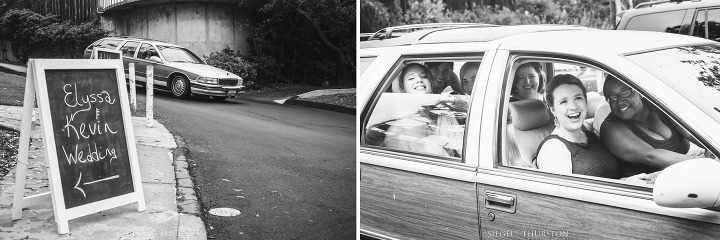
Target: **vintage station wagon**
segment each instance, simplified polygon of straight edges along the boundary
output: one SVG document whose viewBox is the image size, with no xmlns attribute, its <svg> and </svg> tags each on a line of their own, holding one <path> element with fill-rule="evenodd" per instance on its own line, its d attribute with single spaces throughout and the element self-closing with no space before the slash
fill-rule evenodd
<svg viewBox="0 0 720 240">
<path fill-rule="evenodd" d="M 514 75 L 520 63 L 539 62 L 546 80 L 560 74 L 576 75 L 587 88 L 588 113 L 585 128 L 599 135 L 599 126 L 610 111 L 603 92 L 603 82 L 609 74 L 619 79 L 691 134 L 698 146 L 719 156 L 720 143 L 720 45 L 707 39 L 653 32 L 597 30 L 571 26 L 536 25 L 526 26 L 443 28 L 413 32 L 402 37 L 378 41 L 361 42 L 359 53 L 358 109 L 359 113 L 360 231 L 362 236 L 385 239 L 480 239 L 511 238 L 534 239 L 562 238 L 569 239 L 720 239 L 720 177 L 720 163 L 709 158 L 691 159 L 669 167 L 654 181 L 631 181 L 573 174 L 560 174 L 544 171 L 529 164 L 540 143 L 555 127 L 542 100 L 509 102 Z M 453 62 L 452 71 L 463 79 L 459 71 L 466 63 L 476 63 L 477 74 L 469 94 L 458 94 L 451 88 L 438 95 L 398 92 L 398 79 L 404 67 L 411 63 Z"/>
<path fill-rule="evenodd" d="M 153 66 L 155 88 L 169 90 L 175 97 L 182 98 L 188 97 L 192 94 L 209 96 L 216 100 L 223 100 L 229 97 L 233 97 L 244 88 L 242 78 L 230 72 L 208 65 L 191 51 L 184 47 L 160 41 L 136 38 L 118 37 L 108 37 L 99 40 L 88 46 L 84 53 L 84 58 L 90 58 L 94 47 L 113 49 L 121 51 L 126 77 L 129 73 L 129 63 L 134 63 L 136 80 L 140 84 L 146 84 L 146 66 Z"/>
</svg>

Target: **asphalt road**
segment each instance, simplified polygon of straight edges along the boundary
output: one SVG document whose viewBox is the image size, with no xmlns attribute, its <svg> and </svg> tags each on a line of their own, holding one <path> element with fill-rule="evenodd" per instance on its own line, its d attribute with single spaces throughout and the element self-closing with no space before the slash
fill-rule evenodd
<svg viewBox="0 0 720 240">
<path fill-rule="evenodd" d="M 261 101 L 250 99 L 229 99 L 225 102 L 214 102 L 204 99 L 193 99 L 183 100 L 172 98 L 168 93 L 156 91 L 154 100 L 156 114 L 171 132 L 184 138 L 190 150 L 189 161 L 195 164 L 193 172 L 202 202 L 209 239 L 354 239 L 356 231 L 355 136 L 355 117 L 351 115 L 304 107 L 278 104 L 270 101 Z M 229 217 L 215 216 L 207 212 L 214 208 L 230 208 L 240 210 L 240 215 Z M 144 102 L 144 93 L 140 92 L 139 101 Z"/>
</svg>

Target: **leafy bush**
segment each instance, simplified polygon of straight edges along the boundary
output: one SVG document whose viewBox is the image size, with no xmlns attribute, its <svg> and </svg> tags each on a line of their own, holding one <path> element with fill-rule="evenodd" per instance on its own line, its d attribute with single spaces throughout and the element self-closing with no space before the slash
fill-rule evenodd
<svg viewBox="0 0 720 240">
<path fill-rule="evenodd" d="M 22 62 L 26 62 L 30 56 L 38 56 L 54 58 L 78 58 L 82 56 L 84 48 L 98 39 L 108 36 L 108 32 L 97 24 L 93 23 L 87 23 L 75 24 L 70 21 L 60 22 L 52 15 L 43 16 L 29 10 L 12 9 L 5 13 L 0 19 L 0 40 L 8 41 L 10 43 L 16 58 Z"/>
<path fill-rule="evenodd" d="M 390 25 L 399 25 L 423 23 L 450 22 L 470 22 L 503 25 L 538 24 L 554 24 L 575 25 L 603 29 L 610 29 L 614 28 L 614 22 L 610 17 L 610 8 L 598 0 L 578 0 L 574 1 L 566 0 L 516 0 L 515 12 L 507 8 L 500 8 L 492 6 L 476 6 L 473 10 L 453 11 L 447 10 L 442 0 L 409 0 L 410 6 L 399 23 L 390 23 Z M 362 12 L 367 8 L 361 8 Z"/>
<path fill-rule="evenodd" d="M 27 62 L 34 49 L 37 49 L 43 42 L 44 38 L 39 36 L 37 33 L 40 28 L 44 27 L 57 20 L 50 15 L 46 16 L 41 15 L 26 9 L 11 9 L 0 18 L 0 34 L 2 38 L 10 43 L 16 58 L 21 60 L 23 62 Z"/>
<path fill-rule="evenodd" d="M 212 52 L 209 57 L 203 56 L 205 58 L 205 62 L 210 65 L 233 73 L 243 78 L 246 85 L 250 85 L 257 80 L 256 64 L 253 63 L 244 58 L 243 55 L 238 52 L 231 50 L 227 45 L 224 49 L 219 52 Z"/>
<path fill-rule="evenodd" d="M 271 83 L 277 83 L 277 79 L 281 79 L 280 68 L 280 64 L 273 58 L 269 56 L 265 55 L 254 55 L 249 57 L 249 60 L 254 63 L 256 67 L 257 77 L 255 81 L 257 84 L 264 85 Z"/>
<path fill-rule="evenodd" d="M 391 17 L 390 13 L 384 5 L 384 4 L 376 0 L 362 0 L 360 4 L 360 15 L 360 32 L 366 33 L 369 32 L 375 32 L 380 29 L 390 26 L 390 21 Z"/>
<path fill-rule="evenodd" d="M 415 0 L 410 3 L 410 9 L 405 13 L 404 18 L 406 24 L 436 23 L 441 22 L 445 22 L 445 13 L 444 15 L 445 4 L 440 0 Z"/>
</svg>

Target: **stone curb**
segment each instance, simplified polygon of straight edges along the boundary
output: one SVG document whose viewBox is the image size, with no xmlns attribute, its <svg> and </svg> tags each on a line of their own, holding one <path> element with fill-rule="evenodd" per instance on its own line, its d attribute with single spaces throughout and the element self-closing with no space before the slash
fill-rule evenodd
<svg viewBox="0 0 720 240">
<path fill-rule="evenodd" d="M 203 238 L 207 236 L 205 225 L 201 217 L 200 201 L 195 191 L 193 182 L 188 170 L 188 165 L 186 156 L 189 151 L 187 145 L 182 137 L 173 135 L 177 146 L 173 151 L 173 164 L 175 172 L 176 184 L 176 196 L 178 211 L 180 215 L 180 219 L 179 226 L 185 226 L 184 228 L 194 233 L 200 232 L 199 236 L 203 237 Z M 199 229 L 191 229 L 193 228 L 197 228 L 199 224 Z M 190 230 L 187 226 L 192 226 Z"/>
<path fill-rule="evenodd" d="M 9 124 L 0 123 L 0 129 L 4 130 L 20 132 L 20 129 L 18 128 L 16 128 Z"/>
<path fill-rule="evenodd" d="M 356 109 L 342 106 L 328 104 L 308 101 L 302 100 L 297 96 L 293 96 L 285 101 L 284 104 L 294 105 L 306 107 L 322 109 L 332 111 L 349 114 L 356 115 Z"/>
<path fill-rule="evenodd" d="M 0 66 L 0 72 L 4 72 L 6 73 L 13 74 L 25 77 L 27 74 L 25 72 L 21 72 L 13 70 L 12 69 Z"/>
</svg>

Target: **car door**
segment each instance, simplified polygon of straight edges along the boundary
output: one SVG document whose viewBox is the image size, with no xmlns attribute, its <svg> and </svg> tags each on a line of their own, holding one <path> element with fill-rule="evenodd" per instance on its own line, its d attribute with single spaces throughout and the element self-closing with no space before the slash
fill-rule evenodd
<svg viewBox="0 0 720 240">
<path fill-rule="evenodd" d="M 492 59 L 492 54 L 482 50 L 468 51 L 470 44 L 463 47 L 426 49 L 420 47 L 398 48 L 406 52 L 399 52 L 389 49 L 375 59 L 361 76 L 358 101 L 361 111 L 359 159 L 360 165 L 360 228 L 362 234 L 382 238 L 419 239 L 480 239 L 477 211 L 476 173 L 477 163 L 477 148 L 466 146 L 477 146 L 480 119 L 471 115 L 480 116 L 485 82 L 479 79 L 487 79 L 487 69 Z M 427 94 L 411 93 L 400 90 L 400 79 L 404 68 L 413 64 L 422 65 L 427 62 L 450 62 L 454 64 L 453 72 L 460 78 L 461 69 L 471 69 L 478 72 L 465 78 L 476 78 L 473 92 L 479 94 L 469 95 L 452 94 L 453 90 L 448 86 L 444 94 Z"/>
<path fill-rule="evenodd" d="M 135 65 L 136 72 L 138 66 L 137 66 L 136 53 L 140 44 L 140 42 L 134 41 L 126 41 L 120 48 L 121 54 L 122 52 L 122 57 L 126 78 L 129 78 L 129 63 L 134 63 L 136 66 Z M 135 73 L 137 77 L 137 72 Z"/>
<path fill-rule="evenodd" d="M 684 100 L 670 88 L 652 81 L 654 77 L 618 56 L 612 59 L 621 63 L 606 62 L 569 54 L 557 55 L 546 53 L 515 52 L 503 50 L 496 55 L 486 93 L 481 132 L 490 134 L 481 134 L 477 191 L 479 195 L 479 213 L 482 238 L 518 238 L 612 239 L 717 239 L 720 235 L 720 213 L 715 209 L 677 209 L 660 207 L 653 202 L 652 185 L 644 183 L 635 183 L 619 180 L 573 174 L 556 174 L 532 167 L 526 167 L 512 164 L 508 160 L 511 156 L 512 137 L 507 122 L 509 98 L 513 75 L 518 65 L 525 62 L 542 62 L 553 67 L 553 74 L 574 74 L 586 85 L 594 86 L 601 94 L 604 76 L 611 74 L 627 82 L 648 99 L 680 122 L 691 121 L 679 115 L 673 115 L 671 110 L 678 110 Z M 591 75 L 580 76 L 587 73 L 587 69 L 593 70 Z M 678 103 L 670 103 L 669 98 Z"/>
<path fill-rule="evenodd" d="M 151 59 L 151 57 L 157 57 L 159 60 L 157 48 L 148 43 L 142 43 L 140 47 L 134 60 L 136 67 L 136 76 L 139 81 L 146 82 L 147 72 L 147 66 L 153 66 L 154 73 L 158 70 L 156 70 L 162 63 Z M 154 85 L 159 86 L 166 87 L 167 85 L 165 81 L 158 80 L 162 78 L 157 75 L 159 74 L 154 74 Z"/>
</svg>

